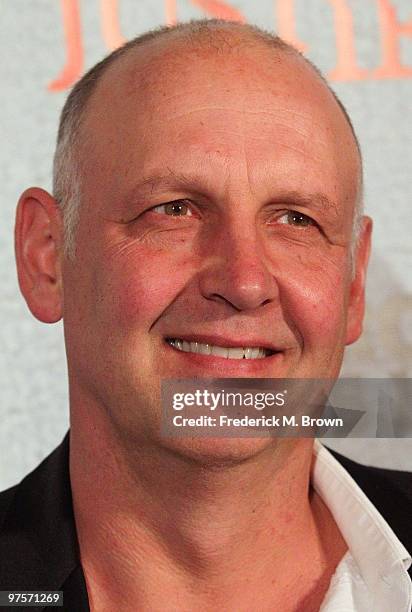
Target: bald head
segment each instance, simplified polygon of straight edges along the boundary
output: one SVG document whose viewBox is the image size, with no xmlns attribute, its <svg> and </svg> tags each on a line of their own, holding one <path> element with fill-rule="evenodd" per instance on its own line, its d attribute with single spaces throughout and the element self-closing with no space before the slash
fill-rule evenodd
<svg viewBox="0 0 412 612">
<path fill-rule="evenodd" d="M 201 71 L 202 63 L 215 62 L 216 78 L 224 64 L 230 58 L 234 69 L 242 81 L 242 73 L 247 69 L 245 83 L 260 72 L 266 72 L 266 78 L 270 79 L 271 67 L 283 63 L 290 68 L 283 72 L 283 82 L 273 79 L 275 87 L 283 87 L 288 79 L 300 83 L 300 75 L 305 75 L 305 79 L 314 83 L 318 97 L 312 104 L 324 103 L 346 126 L 347 137 L 356 153 L 358 167 L 354 172 L 356 184 L 355 209 L 353 226 L 354 242 L 359 228 L 362 197 L 362 166 L 359 146 L 350 120 L 342 104 L 315 66 L 295 49 L 279 38 L 250 25 L 217 20 L 202 20 L 153 30 L 128 42 L 92 68 L 75 86 L 70 94 L 62 111 L 54 163 L 53 187 L 55 196 L 63 211 L 65 239 L 65 254 L 70 259 L 74 259 L 76 234 L 83 191 L 82 181 L 84 170 L 84 152 L 96 137 L 97 129 L 101 134 L 105 124 L 109 131 L 112 126 L 116 133 L 118 126 L 110 124 L 110 117 L 115 124 L 119 106 L 124 105 L 130 96 L 140 94 L 139 108 L 134 109 L 136 114 L 149 98 L 154 87 L 160 93 L 166 80 L 175 79 L 172 75 L 187 74 L 189 80 L 194 64 Z"/>
</svg>

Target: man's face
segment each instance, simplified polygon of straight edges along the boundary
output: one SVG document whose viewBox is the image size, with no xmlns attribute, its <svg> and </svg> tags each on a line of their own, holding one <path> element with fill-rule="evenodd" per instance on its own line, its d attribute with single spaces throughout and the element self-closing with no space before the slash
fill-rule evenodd
<svg viewBox="0 0 412 612">
<path fill-rule="evenodd" d="M 141 60 L 130 54 L 106 75 L 93 96 L 83 130 L 85 145 L 82 153 L 83 197 L 75 263 L 63 264 L 65 334 L 72 382 L 80 396 L 104 407 L 120 428 L 138 433 L 159 431 L 159 385 L 164 378 L 225 377 L 335 377 L 339 373 L 344 345 L 356 339 L 360 329 L 361 309 L 352 304 L 350 241 L 358 172 L 358 159 L 350 130 L 328 91 L 300 60 L 274 56 L 263 48 L 236 56 L 186 51 L 170 50 Z M 222 347 L 263 349 L 256 360 L 220 356 Z"/>
</svg>

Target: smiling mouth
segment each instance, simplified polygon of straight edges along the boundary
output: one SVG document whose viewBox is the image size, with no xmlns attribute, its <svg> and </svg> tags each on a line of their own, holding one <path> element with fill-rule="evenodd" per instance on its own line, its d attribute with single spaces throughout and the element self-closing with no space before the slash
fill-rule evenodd
<svg viewBox="0 0 412 612">
<path fill-rule="evenodd" d="M 235 359 L 239 360 L 244 359 L 262 359 L 275 354 L 275 351 L 262 347 L 226 347 L 204 343 L 196 342 L 190 342 L 177 338 L 167 338 L 166 341 L 169 345 L 178 350 L 183 352 L 214 356 L 229 359 Z"/>
</svg>

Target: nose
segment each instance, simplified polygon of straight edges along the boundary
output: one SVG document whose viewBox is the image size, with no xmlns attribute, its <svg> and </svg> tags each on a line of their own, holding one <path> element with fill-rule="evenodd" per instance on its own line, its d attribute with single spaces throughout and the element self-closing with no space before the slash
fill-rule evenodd
<svg viewBox="0 0 412 612">
<path fill-rule="evenodd" d="M 238 311 L 254 310 L 269 304 L 278 299 L 278 286 L 275 278 L 268 268 L 262 245 L 258 236 L 252 232 L 243 232 L 238 230 L 234 232 L 220 232 L 208 245 L 209 254 L 200 275 L 199 281 L 201 294 L 207 299 L 228 304 Z"/>
</svg>

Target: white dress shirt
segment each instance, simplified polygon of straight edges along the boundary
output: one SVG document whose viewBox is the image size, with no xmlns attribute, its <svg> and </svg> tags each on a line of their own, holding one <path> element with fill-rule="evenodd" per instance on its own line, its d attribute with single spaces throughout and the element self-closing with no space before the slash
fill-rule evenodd
<svg viewBox="0 0 412 612">
<path fill-rule="evenodd" d="M 412 563 L 411 556 L 375 507 L 345 469 L 321 443 L 315 439 L 314 448 L 315 460 L 311 477 L 311 484 L 330 510 L 338 527 L 348 546 L 348 550 L 337 567 L 331 580 L 329 588 L 320 608 L 320 612 L 410 612 L 412 604 L 412 583 L 407 571 Z"/>
</svg>

